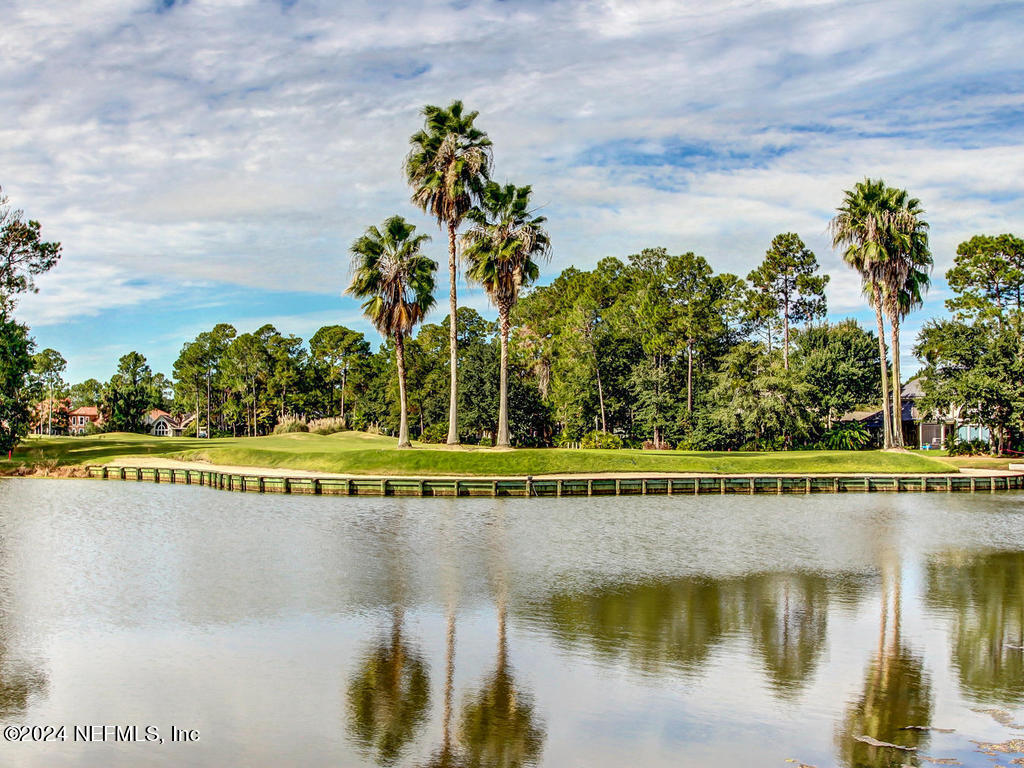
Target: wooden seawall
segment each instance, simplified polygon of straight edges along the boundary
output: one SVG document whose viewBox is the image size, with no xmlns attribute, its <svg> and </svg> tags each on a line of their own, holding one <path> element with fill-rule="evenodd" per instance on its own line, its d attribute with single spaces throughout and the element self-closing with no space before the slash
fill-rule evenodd
<svg viewBox="0 0 1024 768">
<path fill-rule="evenodd" d="M 324 477 L 320 478 L 267 476 L 192 469 L 107 466 L 88 466 L 89 477 L 102 479 L 194 485 L 227 491 L 342 496 L 421 496 L 549 497 L 622 495 L 791 494 L 861 492 L 989 492 L 1024 489 L 1024 475 L 909 475 L 709 476 L 590 478 L 465 478 Z"/>
</svg>

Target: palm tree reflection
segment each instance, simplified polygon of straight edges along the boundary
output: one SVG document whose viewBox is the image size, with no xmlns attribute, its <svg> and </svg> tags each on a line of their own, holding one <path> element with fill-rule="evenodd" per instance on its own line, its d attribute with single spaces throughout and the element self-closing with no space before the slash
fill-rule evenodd
<svg viewBox="0 0 1024 768">
<path fill-rule="evenodd" d="M 378 642 L 364 657 L 348 687 L 349 729 L 353 739 L 364 755 L 383 765 L 393 765 L 415 735 L 426 715 L 430 698 L 428 667 L 421 655 L 407 643 L 402 634 L 403 609 L 396 606 L 393 610 L 390 634 Z"/>
<path fill-rule="evenodd" d="M 462 768 L 469 764 L 463 751 L 453 742 L 451 729 L 455 654 L 455 608 L 449 603 L 447 614 L 445 681 L 443 700 L 442 743 L 425 763 L 420 764 L 420 768 Z"/>
<path fill-rule="evenodd" d="M 902 591 L 899 565 L 891 560 L 882 566 L 882 598 L 877 652 L 867 671 L 861 696 L 849 706 L 837 732 L 837 746 L 841 763 L 849 768 L 878 768 L 918 764 L 916 756 L 902 750 L 871 746 L 855 739 L 859 736 L 867 736 L 877 740 L 909 747 L 919 747 L 927 732 L 903 729 L 909 726 L 930 727 L 932 714 L 931 685 L 921 656 L 914 654 L 902 637 Z"/>
<path fill-rule="evenodd" d="M 515 768 L 536 763 L 541 753 L 545 734 L 543 727 L 537 722 L 531 695 L 523 691 L 513 676 L 508 657 L 506 622 L 507 617 L 506 596 L 500 593 L 498 601 L 498 649 L 495 670 L 463 708 L 460 726 L 460 736 L 466 747 L 466 765 L 475 768 Z"/>
</svg>

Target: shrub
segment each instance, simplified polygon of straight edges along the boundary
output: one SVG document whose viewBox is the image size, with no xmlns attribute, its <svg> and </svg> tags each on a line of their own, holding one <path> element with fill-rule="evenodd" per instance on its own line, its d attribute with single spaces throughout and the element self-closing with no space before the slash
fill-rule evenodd
<svg viewBox="0 0 1024 768">
<path fill-rule="evenodd" d="M 741 451 L 780 451 L 785 449 L 785 439 L 781 436 L 765 437 L 757 438 L 744 444 L 740 448 Z"/>
<path fill-rule="evenodd" d="M 577 446 L 578 440 L 565 432 L 561 432 L 555 437 L 554 442 L 555 447 L 560 448 L 574 448 Z"/>
<path fill-rule="evenodd" d="M 289 416 L 280 420 L 273 430 L 273 434 L 280 434 L 302 432 L 310 432 L 309 427 L 304 419 Z"/>
<path fill-rule="evenodd" d="M 346 420 L 340 417 L 326 417 L 328 418 L 315 419 L 308 422 L 309 431 L 319 435 L 329 435 L 347 430 Z"/>
<path fill-rule="evenodd" d="M 611 433 L 596 430 L 590 432 L 583 436 L 581 444 L 581 448 L 600 449 L 621 449 L 623 446 L 623 440 L 618 436 Z"/>
<path fill-rule="evenodd" d="M 871 434 L 867 427 L 859 422 L 839 422 L 823 435 L 819 444 L 822 448 L 830 450 L 858 450 L 867 446 L 871 440 Z"/>
<path fill-rule="evenodd" d="M 641 445 L 642 450 L 672 450 L 672 445 L 666 441 L 661 441 L 660 443 L 656 443 L 652 440 L 645 440 Z"/>
<path fill-rule="evenodd" d="M 419 438 L 421 442 L 432 444 L 445 443 L 447 438 L 448 424 L 439 422 L 430 425 L 425 428 Z"/>
<path fill-rule="evenodd" d="M 965 441 L 960 439 L 955 431 L 946 437 L 945 446 L 949 456 L 958 456 L 987 454 L 989 451 L 989 444 L 979 439 Z"/>
</svg>

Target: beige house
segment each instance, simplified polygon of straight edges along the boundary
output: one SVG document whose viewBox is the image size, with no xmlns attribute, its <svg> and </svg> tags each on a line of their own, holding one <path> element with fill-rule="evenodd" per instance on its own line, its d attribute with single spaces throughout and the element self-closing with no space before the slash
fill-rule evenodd
<svg viewBox="0 0 1024 768">
<path fill-rule="evenodd" d="M 144 419 L 144 423 L 150 435 L 157 436 L 181 436 L 183 429 L 182 423 L 171 414 L 165 411 L 158 409 L 153 409 L 147 413 Z"/>
</svg>

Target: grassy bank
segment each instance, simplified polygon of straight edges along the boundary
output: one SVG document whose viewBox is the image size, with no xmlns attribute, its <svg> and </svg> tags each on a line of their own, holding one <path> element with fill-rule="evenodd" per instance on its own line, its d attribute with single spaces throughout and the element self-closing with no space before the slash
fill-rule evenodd
<svg viewBox="0 0 1024 768">
<path fill-rule="evenodd" d="M 622 472 L 755 474 L 904 473 L 930 473 L 956 471 L 950 464 L 923 454 L 870 451 L 713 452 L 541 449 L 496 450 L 470 447 L 455 449 L 417 444 L 412 450 L 397 450 L 395 439 L 355 432 L 346 432 L 328 436 L 301 433 L 255 438 L 229 438 L 208 440 L 189 438 L 163 438 L 117 433 L 78 438 L 31 438 L 18 448 L 12 460 L 0 460 L 0 471 L 11 471 L 20 466 L 58 466 L 96 464 L 142 456 L 206 462 L 223 465 L 284 468 L 362 475 L 475 475 L 492 476 Z"/>
</svg>

